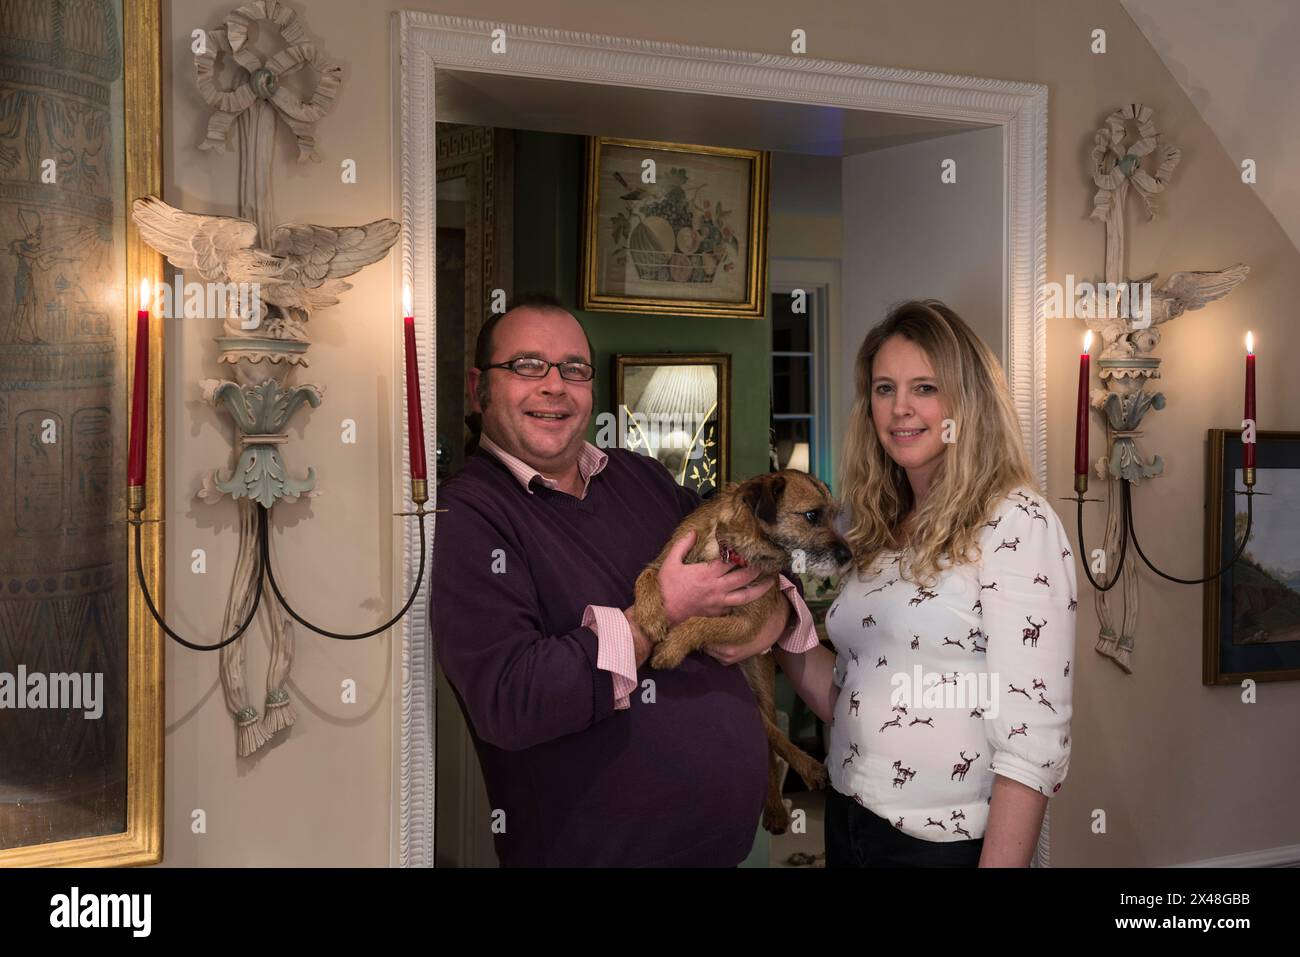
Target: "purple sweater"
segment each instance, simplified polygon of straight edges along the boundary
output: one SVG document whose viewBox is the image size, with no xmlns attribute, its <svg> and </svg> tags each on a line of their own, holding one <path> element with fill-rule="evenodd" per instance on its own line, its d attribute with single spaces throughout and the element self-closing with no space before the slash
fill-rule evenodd
<svg viewBox="0 0 1300 957">
<path fill-rule="evenodd" d="M 502 866 L 734 866 L 747 856 L 755 837 L 766 788 L 767 747 L 755 701 L 741 669 L 696 652 L 671 672 L 643 666 L 628 709 L 615 711 L 611 674 L 597 668 L 597 636 L 579 624 L 587 604 L 626 608 L 632 604 L 634 579 L 659 552 L 680 520 L 700 503 L 697 495 L 678 486 L 657 460 L 610 448 L 608 465 L 592 478 L 585 500 L 533 483 L 530 496 L 500 460 L 480 449 L 458 474 L 439 486 L 434 540 L 430 621 L 436 659 L 455 690 L 479 754 L 492 810 L 504 812 L 504 832 L 494 837 Z"/>
</svg>

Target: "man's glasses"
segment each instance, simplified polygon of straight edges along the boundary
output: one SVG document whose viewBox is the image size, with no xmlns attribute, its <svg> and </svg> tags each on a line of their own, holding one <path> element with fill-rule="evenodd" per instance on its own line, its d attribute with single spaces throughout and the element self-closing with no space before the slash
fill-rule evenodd
<svg viewBox="0 0 1300 957">
<path fill-rule="evenodd" d="M 500 368 L 509 370 L 517 375 L 528 378 L 545 378 L 552 367 L 558 368 L 562 378 L 571 381 L 590 381 L 594 376 L 594 368 L 587 363 L 576 361 L 566 361 L 554 363 L 535 357 L 519 357 L 507 362 L 488 365 L 484 369 Z"/>
</svg>

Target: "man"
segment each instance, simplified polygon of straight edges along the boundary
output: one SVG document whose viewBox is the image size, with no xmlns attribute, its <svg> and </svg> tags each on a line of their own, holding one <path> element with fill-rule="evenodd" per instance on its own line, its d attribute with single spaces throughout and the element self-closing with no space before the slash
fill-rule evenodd
<svg viewBox="0 0 1300 957">
<path fill-rule="evenodd" d="M 551 297 L 531 297 L 484 324 L 467 384 L 472 406 L 483 417 L 480 444 L 461 472 L 440 486 L 434 548 L 431 623 L 435 653 L 457 695 L 475 743 L 497 823 L 497 855 L 504 866 L 733 866 L 748 856 L 766 791 L 767 745 L 754 698 L 736 661 L 767 650 L 779 640 L 786 651 L 801 652 L 817 645 L 810 614 L 792 584 L 781 579 L 787 601 L 745 647 L 692 654 L 675 670 L 642 669 L 653 649 L 628 616 L 636 577 L 657 555 L 681 519 L 700 503 L 697 495 L 677 485 L 659 462 L 621 449 L 600 450 L 584 440 L 593 409 L 592 350 L 582 326 Z M 720 613 L 758 597 L 775 583 L 723 562 L 682 564 L 691 541 L 683 541 L 668 558 L 660 575 L 670 622 Z"/>
</svg>

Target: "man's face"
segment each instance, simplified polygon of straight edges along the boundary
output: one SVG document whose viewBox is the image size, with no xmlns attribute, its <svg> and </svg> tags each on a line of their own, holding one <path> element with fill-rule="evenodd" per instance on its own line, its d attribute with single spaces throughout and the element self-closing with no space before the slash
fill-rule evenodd
<svg viewBox="0 0 1300 957">
<path fill-rule="evenodd" d="M 583 382 L 562 379 L 558 368 L 552 367 L 544 378 L 526 378 L 506 369 L 470 370 L 468 384 L 475 410 L 483 413 L 483 431 L 505 450 L 543 473 L 559 473 L 576 461 L 592 413 L 594 380 Z M 575 318 L 563 310 L 527 307 L 512 310 L 495 328 L 490 364 L 497 364 L 523 356 L 536 357 L 552 362 L 571 361 L 592 362 L 583 330 Z M 480 407 L 478 397 L 481 382 L 489 400 Z"/>
</svg>

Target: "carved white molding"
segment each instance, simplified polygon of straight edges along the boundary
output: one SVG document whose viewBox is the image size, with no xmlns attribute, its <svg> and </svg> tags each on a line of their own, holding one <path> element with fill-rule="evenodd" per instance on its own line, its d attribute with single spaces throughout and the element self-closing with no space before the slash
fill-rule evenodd
<svg viewBox="0 0 1300 957">
<path fill-rule="evenodd" d="M 404 228 L 403 273 L 412 282 L 425 409 L 435 409 L 434 254 L 436 184 L 435 87 L 437 69 L 447 69 L 819 105 L 1001 126 L 1005 133 L 1006 230 L 1005 234 L 1006 372 L 1040 490 L 1046 489 L 1046 414 L 1045 311 L 1038 295 L 1046 270 L 1046 128 L 1048 92 L 1044 85 L 616 37 L 410 11 L 393 13 L 394 88 L 397 92 L 395 127 L 400 138 L 397 177 Z M 433 865 L 434 763 L 434 672 L 426 630 L 427 603 L 423 594 L 404 621 L 399 657 L 401 698 L 396 714 L 397 781 L 394 861 L 404 866 Z M 419 566 L 418 541 L 408 528 L 401 556 L 409 587 Z M 402 407 L 401 350 L 395 346 L 392 402 Z M 492 53 L 492 30 L 505 30 L 506 54 Z M 400 500 L 400 475 L 394 475 L 395 500 Z"/>
</svg>

